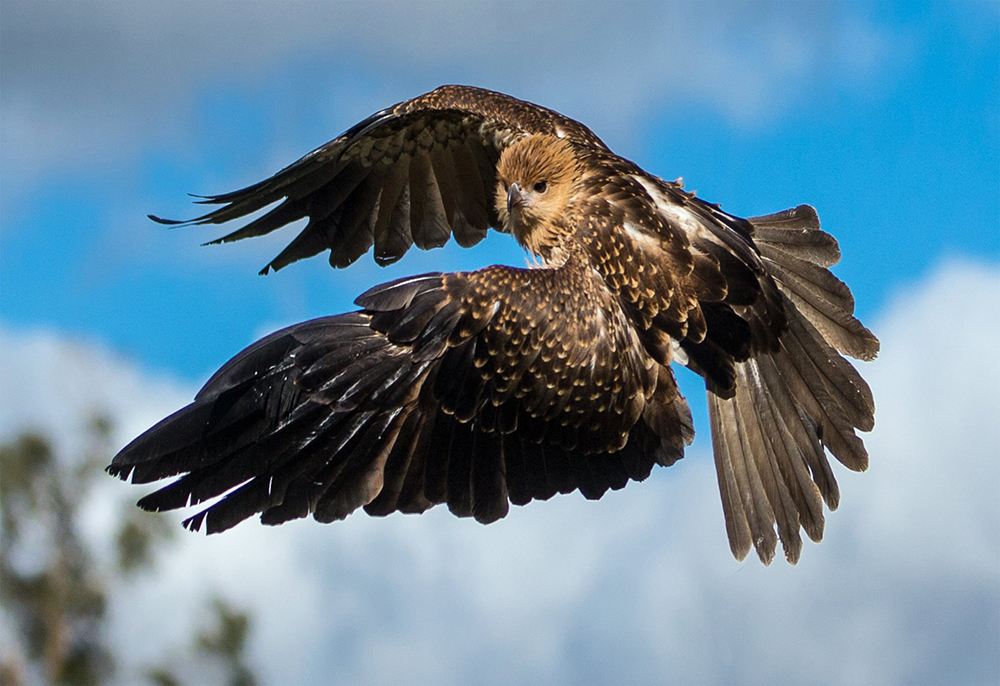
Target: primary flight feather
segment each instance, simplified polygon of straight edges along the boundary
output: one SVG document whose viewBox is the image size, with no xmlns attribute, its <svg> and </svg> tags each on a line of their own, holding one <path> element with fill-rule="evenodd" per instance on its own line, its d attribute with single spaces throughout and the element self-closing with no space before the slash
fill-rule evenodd
<svg viewBox="0 0 1000 686">
<path fill-rule="evenodd" d="M 866 469 L 868 456 L 857 432 L 873 428 L 875 407 L 868 385 L 840 353 L 866 360 L 876 357 L 879 341 L 856 319 L 851 291 L 826 269 L 841 257 L 835 240 L 820 229 L 816 212 L 807 205 L 751 220 L 733 216 L 614 154 L 590 129 L 549 109 L 474 87 L 446 86 L 376 113 L 272 177 L 245 189 L 203 199 L 219 208 L 191 221 L 162 223 L 218 224 L 273 206 L 269 211 L 213 243 L 264 235 L 302 218 L 309 223 L 261 273 L 328 250 L 331 266 L 346 267 L 372 248 L 379 265 L 397 261 L 413 244 L 428 250 L 454 238 L 462 247 L 478 243 L 490 227 L 510 234 L 541 262 L 537 270 L 495 266 L 471 272 L 425 274 L 374 287 L 356 300 L 360 311 L 308 321 L 274 333 L 238 354 L 212 377 L 191 403 L 138 437 L 115 457 L 108 471 L 137 483 L 180 477 L 139 501 L 142 508 L 158 511 L 217 500 L 185 522 L 189 528 L 220 532 L 255 514 L 270 525 L 311 514 L 320 521 L 340 520 L 361 506 L 371 515 L 422 511 L 443 502 L 456 514 L 489 523 L 505 516 L 509 507 L 575 490 L 596 499 L 679 459 L 694 436 L 689 409 L 674 380 L 670 363 L 683 364 L 705 378 L 716 467 L 731 550 L 741 560 L 753 545 L 766 565 L 780 543 L 793 564 L 801 553 L 801 529 L 818 542 L 824 530 L 823 502 L 835 510 L 840 496 L 826 452 L 852 470 Z"/>
</svg>

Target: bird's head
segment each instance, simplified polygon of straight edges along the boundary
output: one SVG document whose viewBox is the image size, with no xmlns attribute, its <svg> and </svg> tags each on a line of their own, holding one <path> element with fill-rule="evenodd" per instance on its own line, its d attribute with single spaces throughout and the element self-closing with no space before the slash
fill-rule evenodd
<svg viewBox="0 0 1000 686">
<path fill-rule="evenodd" d="M 554 136 L 536 134 L 517 141 L 504 151 L 500 158 L 497 169 L 496 207 L 504 229 L 512 233 L 521 245 L 544 258 L 558 242 L 567 229 L 561 220 L 576 191 L 576 184 L 579 177 L 577 159 L 569 142 Z"/>
</svg>

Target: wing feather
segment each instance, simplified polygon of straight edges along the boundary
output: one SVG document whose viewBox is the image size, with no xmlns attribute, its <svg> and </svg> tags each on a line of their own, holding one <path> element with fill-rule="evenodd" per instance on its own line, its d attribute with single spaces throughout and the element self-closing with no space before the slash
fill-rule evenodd
<svg viewBox="0 0 1000 686">
<path fill-rule="evenodd" d="M 401 163 L 391 167 L 387 173 L 383 182 L 377 208 L 377 216 L 373 228 L 373 240 L 375 247 L 374 257 L 377 263 L 383 266 L 397 261 L 412 243 L 409 224 L 408 192 L 409 163 Z M 404 215 L 407 220 L 404 225 L 402 220 Z"/>
<path fill-rule="evenodd" d="M 204 508 L 186 521 L 188 528 L 220 532 L 255 514 L 270 525 L 309 515 L 324 523 L 343 518 L 360 507 L 375 515 L 420 511 L 444 502 L 453 513 L 487 523 L 505 516 L 509 506 L 576 490 L 591 499 L 648 474 L 659 453 L 644 446 L 684 444 L 689 438 L 682 414 L 642 414 L 647 399 L 654 396 L 683 403 L 668 371 L 630 348 L 627 329 L 600 328 L 622 316 L 592 308 L 614 308 L 614 301 L 580 279 L 596 278 L 587 270 L 565 265 L 561 270 L 530 270 L 496 267 L 472 273 L 411 277 L 377 287 L 357 298 L 362 312 L 303 323 L 268 337 L 241 353 L 212 377 L 193 403 L 123 449 L 108 470 L 135 482 L 180 477 L 140 501 L 153 511 L 202 504 Z M 558 319 L 549 314 L 552 297 L 559 298 Z M 511 338 L 514 331 L 530 331 L 534 335 Z"/>
<path fill-rule="evenodd" d="M 558 134 L 582 145 L 605 150 L 604 144 L 586 127 L 553 111 L 500 93 L 472 87 L 446 86 L 380 111 L 267 179 L 237 191 L 204 197 L 198 202 L 222 206 L 187 222 L 150 217 L 164 225 L 217 224 L 243 218 L 276 202 L 281 203 L 261 217 L 211 243 L 227 242 L 267 234 L 299 219 L 309 218 L 306 228 L 262 271 L 277 270 L 299 259 L 330 249 L 332 267 L 346 267 L 375 244 L 375 260 L 384 265 L 399 259 L 414 242 L 420 249 L 443 245 L 452 233 L 462 247 L 472 246 L 484 237 L 489 227 L 499 228 L 499 219 L 492 201 L 496 180 L 496 163 L 503 149 L 517 138 L 536 133 Z M 403 220 L 407 203 L 399 200 L 409 200 L 409 222 Z"/>
<path fill-rule="evenodd" d="M 427 250 L 445 245 L 450 235 L 450 224 L 430 155 L 422 151 L 416 154 L 411 165 L 411 187 L 413 194 L 411 201 L 411 232 L 414 242 L 418 248 Z M 421 227 L 416 232 L 412 229 L 417 227 Z"/>
<path fill-rule="evenodd" d="M 472 464 L 471 479 L 472 513 L 476 520 L 485 524 L 493 522 L 506 516 L 509 509 L 509 496 L 506 477 L 505 456 L 503 435 L 498 432 L 490 432 L 476 431 L 471 456 Z"/>
</svg>

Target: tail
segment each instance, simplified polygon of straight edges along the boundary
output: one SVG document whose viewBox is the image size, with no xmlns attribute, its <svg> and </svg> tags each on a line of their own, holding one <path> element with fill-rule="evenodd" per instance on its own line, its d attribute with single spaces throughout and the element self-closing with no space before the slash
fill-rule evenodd
<svg viewBox="0 0 1000 686">
<path fill-rule="evenodd" d="M 730 545 L 736 558 L 743 559 L 753 544 L 765 565 L 771 563 L 779 538 L 789 562 L 796 563 L 801 550 L 800 526 L 814 542 L 822 538 L 824 523 L 822 501 L 833 511 L 839 503 L 839 491 L 824 448 L 852 471 L 866 470 L 869 456 L 855 430 L 870 431 L 874 425 L 874 401 L 868 385 L 840 353 L 864 360 L 874 359 L 879 349 L 878 339 L 853 316 L 854 301 L 847 286 L 825 269 L 839 261 L 840 252 L 835 238 L 820 230 L 816 210 L 805 205 L 778 213 L 749 219 L 765 268 L 781 290 L 788 327 L 779 337 L 777 349 L 756 355 L 736 366 L 736 393 L 728 400 L 709 392 L 708 401 L 716 465 Z"/>
</svg>

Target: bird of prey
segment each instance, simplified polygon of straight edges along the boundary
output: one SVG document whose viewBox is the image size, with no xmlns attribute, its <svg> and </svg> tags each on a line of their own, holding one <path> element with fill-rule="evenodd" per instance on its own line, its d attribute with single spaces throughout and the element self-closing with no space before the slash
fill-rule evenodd
<svg viewBox="0 0 1000 686">
<path fill-rule="evenodd" d="M 193 402 L 142 434 L 115 457 L 108 472 L 136 483 L 179 477 L 138 502 L 146 510 L 159 511 L 212 502 L 184 523 L 192 530 L 222 531 L 256 514 L 267 525 L 311 515 L 321 523 L 342 519 L 360 507 L 372 515 L 417 513 L 444 502 L 453 513 L 489 524 L 505 516 L 509 507 L 578 490 L 589 500 L 649 476 L 654 465 L 671 466 L 693 439 L 692 416 L 670 369 L 677 362 L 705 378 L 715 461 L 731 551 L 742 560 L 753 546 L 768 565 L 780 539 L 787 561 L 797 562 L 801 549 L 800 529 L 817 542 L 824 530 L 824 502 L 833 511 L 840 497 L 826 451 L 851 470 L 865 470 L 869 458 L 856 430 L 872 430 L 875 406 L 868 385 L 840 353 L 868 361 L 878 353 L 878 339 L 853 317 L 854 301 L 848 287 L 827 270 L 841 254 L 809 205 L 750 219 L 736 217 L 616 155 L 586 126 L 549 109 L 477 87 L 445 86 L 384 109 L 262 182 L 201 201 L 220 206 L 195 219 L 170 224 L 220 224 L 275 206 L 215 243 L 264 235 L 305 217 L 307 225 L 261 273 L 328 250 L 332 267 L 347 267 L 371 248 L 379 265 L 397 261 L 411 246 L 474 245 L 492 228 L 510 235 L 539 262 L 535 268 L 492 266 L 469 272 L 424 274 L 376 286 L 357 298 L 358 311 L 310 320 L 275 332 L 239 353 L 208 380 Z"/>
</svg>

